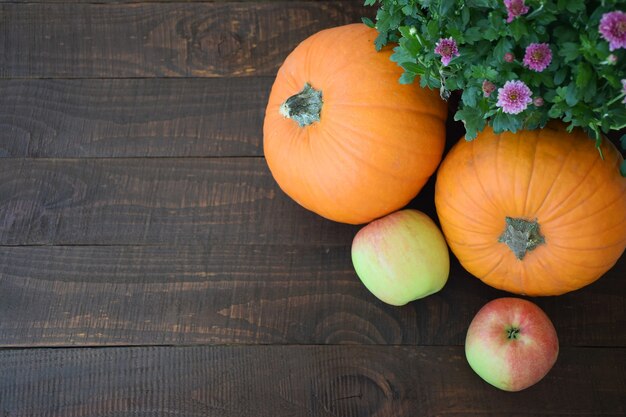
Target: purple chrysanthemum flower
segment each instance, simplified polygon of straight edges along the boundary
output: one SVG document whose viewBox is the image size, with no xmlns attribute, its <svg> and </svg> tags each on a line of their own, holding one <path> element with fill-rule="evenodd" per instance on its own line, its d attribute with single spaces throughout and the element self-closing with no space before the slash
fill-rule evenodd
<svg viewBox="0 0 626 417">
<path fill-rule="evenodd" d="M 507 19 L 507 23 L 512 22 L 516 18 L 529 12 L 529 7 L 525 5 L 525 0 L 503 0 L 506 7 L 508 15 Z"/>
<path fill-rule="evenodd" d="M 441 61 L 446 67 L 454 57 L 459 56 L 458 48 L 455 40 L 451 37 L 447 38 L 441 38 L 436 44 L 434 52 L 437 54 L 441 55 Z"/>
<path fill-rule="evenodd" d="M 612 51 L 621 48 L 626 48 L 626 13 L 622 11 L 614 11 L 612 12 L 606 13 L 602 16 L 599 27 L 599 32 L 605 40 L 609 41 L 609 49 Z"/>
<path fill-rule="evenodd" d="M 502 109 L 504 113 L 513 114 L 517 114 L 525 110 L 528 106 L 533 101 L 531 97 L 532 92 L 524 82 L 519 80 L 514 80 L 512 81 L 507 81 L 502 88 L 498 89 L 498 100 L 496 105 Z"/>
<path fill-rule="evenodd" d="M 527 47 L 525 51 L 525 55 L 523 59 L 523 65 L 533 70 L 539 72 L 543 71 L 544 69 L 548 67 L 552 60 L 552 53 L 550 48 L 547 43 L 532 43 Z"/>
</svg>

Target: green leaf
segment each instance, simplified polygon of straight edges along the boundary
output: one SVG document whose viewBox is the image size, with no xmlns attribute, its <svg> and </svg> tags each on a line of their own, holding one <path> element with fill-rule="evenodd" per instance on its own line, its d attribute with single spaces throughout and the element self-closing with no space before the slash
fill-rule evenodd
<svg viewBox="0 0 626 417">
<path fill-rule="evenodd" d="M 491 24 L 489 20 L 487 19 L 479 19 L 475 24 L 475 26 L 483 30 L 487 30 L 486 29 L 491 27 Z"/>
<path fill-rule="evenodd" d="M 400 41 L 401 48 L 406 52 L 409 57 L 414 58 L 423 50 L 423 46 L 419 42 L 417 38 L 413 37 L 403 37 Z"/>
<path fill-rule="evenodd" d="M 417 74 L 409 72 L 406 72 L 402 74 L 399 80 L 399 83 L 402 84 L 412 84 L 414 81 L 417 75 Z"/>
<path fill-rule="evenodd" d="M 455 40 L 460 41 L 462 42 L 464 39 L 464 35 L 462 31 L 454 27 L 450 26 L 446 28 L 450 36 L 454 38 Z"/>
<path fill-rule="evenodd" d="M 560 44 L 567 42 L 573 42 L 579 40 L 579 33 L 569 25 L 562 25 L 564 26 L 559 26 L 553 30 L 554 37 L 558 40 Z"/>
<path fill-rule="evenodd" d="M 452 7 L 454 6 L 455 0 L 440 0 L 439 15 L 442 16 L 446 16 Z"/>
<path fill-rule="evenodd" d="M 547 112 L 540 110 L 533 110 L 535 111 L 530 111 L 524 120 L 523 125 L 524 129 L 531 130 L 544 126 L 547 121 Z"/>
<path fill-rule="evenodd" d="M 562 117 L 563 113 L 563 112 L 560 106 L 558 105 L 553 105 L 555 106 L 551 107 L 548 113 L 548 116 L 553 119 L 559 119 Z"/>
<path fill-rule="evenodd" d="M 375 26 L 374 22 L 370 19 L 366 17 L 362 17 L 362 22 L 367 26 L 371 28 L 374 28 Z"/>
<path fill-rule="evenodd" d="M 408 26 L 400 26 L 399 25 L 398 30 L 403 37 L 406 38 L 412 38 L 414 37 L 411 31 L 412 28 Z"/>
<path fill-rule="evenodd" d="M 466 0 L 466 7 L 490 8 L 494 8 L 494 1 L 492 0 Z"/>
<path fill-rule="evenodd" d="M 624 134 L 621 138 L 620 140 L 621 146 L 623 150 L 626 150 L 626 134 Z"/>
<path fill-rule="evenodd" d="M 492 125 L 495 133 L 501 133 L 507 131 L 515 132 L 522 127 L 522 123 L 521 116 L 513 115 L 504 113 L 500 111 L 495 116 L 492 121 Z"/>
<path fill-rule="evenodd" d="M 547 87 L 551 89 L 553 89 L 555 86 L 552 74 L 551 74 L 546 71 L 545 71 L 540 74 L 540 76 L 541 82 Z"/>
<path fill-rule="evenodd" d="M 387 44 L 388 36 L 386 32 L 380 32 L 374 42 L 376 51 L 379 51 Z"/>
<path fill-rule="evenodd" d="M 438 39 L 440 34 L 440 29 L 439 25 L 438 20 L 434 19 L 430 20 L 426 27 L 428 35 L 429 36 L 434 40 Z"/>
<path fill-rule="evenodd" d="M 406 70 L 406 71 L 414 73 L 419 74 L 424 72 L 423 68 L 418 64 L 414 62 L 408 61 L 409 62 L 404 62 L 399 65 Z"/>
<path fill-rule="evenodd" d="M 570 83 L 567 88 L 565 98 L 566 103 L 570 106 L 575 106 L 578 102 L 579 100 L 577 94 L 578 92 L 574 83 Z"/>
<path fill-rule="evenodd" d="M 580 88 L 587 87 L 592 77 L 593 71 L 591 67 L 585 62 L 580 62 L 577 67 L 576 74 L 576 86 Z"/>
<path fill-rule="evenodd" d="M 484 129 L 486 122 L 483 118 L 482 112 L 479 108 L 463 106 L 456 112 L 454 116 L 454 120 L 463 122 L 466 132 L 465 140 L 471 140 L 476 137 L 478 132 Z"/>
<path fill-rule="evenodd" d="M 498 62 L 504 62 L 504 55 L 512 50 L 513 46 L 512 42 L 508 38 L 504 37 L 499 40 L 494 49 L 494 56 Z"/>
<path fill-rule="evenodd" d="M 402 12 L 407 16 L 412 16 L 416 11 L 416 9 L 414 5 L 407 5 L 402 8 Z"/>
<path fill-rule="evenodd" d="M 568 67 L 563 67 L 556 72 L 554 76 L 554 84 L 558 86 L 562 84 L 565 80 L 567 76 L 569 71 Z"/>
<path fill-rule="evenodd" d="M 566 62 L 572 61 L 576 59 L 580 56 L 580 48 L 581 48 L 580 44 L 573 42 L 565 42 L 560 46 L 558 54 L 563 57 Z"/>
<path fill-rule="evenodd" d="M 608 118 L 603 118 L 601 122 L 601 129 L 605 132 L 609 132 L 607 131 L 611 130 L 611 120 Z"/>
<path fill-rule="evenodd" d="M 480 28 L 476 27 L 471 27 L 466 30 L 464 34 L 465 42 L 469 44 L 473 44 L 483 38 L 483 33 Z"/>
<path fill-rule="evenodd" d="M 523 19 L 519 18 L 518 18 L 509 24 L 509 28 L 511 33 L 516 41 L 518 41 L 523 37 L 528 34 L 528 29 Z"/>
<path fill-rule="evenodd" d="M 535 18 L 534 22 L 541 26 L 542 27 L 544 27 L 553 22 L 557 20 L 557 18 L 554 14 L 550 13 L 541 13 Z"/>
<path fill-rule="evenodd" d="M 471 73 L 472 77 L 481 81 L 481 82 L 485 79 L 491 80 L 495 80 L 499 75 L 498 71 L 493 68 L 489 67 L 485 67 L 484 65 L 476 65 L 471 68 Z"/>
<path fill-rule="evenodd" d="M 470 87 L 465 89 L 462 94 L 462 99 L 465 106 L 474 107 L 476 106 L 478 98 L 479 92 L 480 91 L 477 87 L 473 86 Z"/>
<path fill-rule="evenodd" d="M 459 84 L 459 79 L 458 81 L 457 77 L 452 77 L 447 79 L 446 80 L 446 87 L 451 91 L 453 91 L 461 89 L 461 87 Z"/>
<path fill-rule="evenodd" d="M 626 125 L 626 112 L 622 111 L 623 108 L 619 110 L 613 110 L 609 112 L 609 114 L 612 120 L 613 126 L 618 127 L 620 127 Z"/>
<path fill-rule="evenodd" d="M 371 6 L 375 5 L 375 4 L 377 0 L 365 0 L 365 1 L 364 5 L 367 6 Z"/>
<path fill-rule="evenodd" d="M 597 78 L 596 73 L 592 71 L 588 82 L 584 87 L 582 90 L 584 93 L 584 101 L 589 102 L 593 101 L 596 96 L 597 92 Z"/>
<path fill-rule="evenodd" d="M 462 22 L 464 28 L 467 26 L 470 21 L 470 11 L 468 7 L 463 7 L 461 14 Z"/>
<path fill-rule="evenodd" d="M 626 159 L 624 162 L 623 160 L 620 166 L 620 172 L 623 177 L 626 177 Z"/>
<path fill-rule="evenodd" d="M 585 0 L 567 0 L 566 3 L 566 9 L 572 13 L 576 13 L 581 11 L 585 11 L 586 7 L 585 6 Z"/>
<path fill-rule="evenodd" d="M 485 27 L 484 38 L 490 41 L 493 41 L 500 38 L 502 34 L 504 26 L 504 21 L 501 17 L 494 13 L 495 14 L 490 14 L 489 18 L 486 22 L 486 26 L 482 26 Z"/>
</svg>

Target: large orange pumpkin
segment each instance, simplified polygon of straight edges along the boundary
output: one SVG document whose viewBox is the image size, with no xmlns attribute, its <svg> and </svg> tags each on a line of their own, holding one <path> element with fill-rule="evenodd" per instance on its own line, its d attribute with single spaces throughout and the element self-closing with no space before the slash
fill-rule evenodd
<svg viewBox="0 0 626 417">
<path fill-rule="evenodd" d="M 404 86 L 398 82 L 403 70 L 390 60 L 391 48 L 376 53 L 373 42 L 378 32 L 362 24 L 353 24 L 321 31 L 302 42 L 287 58 L 279 70 L 271 92 L 264 122 L 264 153 L 273 176 L 283 191 L 304 207 L 332 220 L 355 224 L 365 223 L 403 207 L 418 193 L 440 162 L 444 146 L 447 105 L 438 97 L 438 92 L 420 88 L 417 84 Z"/>
<path fill-rule="evenodd" d="M 542 130 L 497 134 L 488 128 L 473 141 L 460 140 L 447 155 L 437 174 L 435 200 L 440 222 L 450 248 L 468 271 L 491 286 L 511 292 L 530 295 L 557 295 L 580 288 L 596 280 L 614 265 L 626 248 L 626 179 L 620 175 L 619 168 L 622 157 L 612 144 L 605 140 L 601 147 L 604 160 L 594 148 L 595 142 L 579 129 L 569 134 L 561 124 L 555 123 Z"/>
</svg>

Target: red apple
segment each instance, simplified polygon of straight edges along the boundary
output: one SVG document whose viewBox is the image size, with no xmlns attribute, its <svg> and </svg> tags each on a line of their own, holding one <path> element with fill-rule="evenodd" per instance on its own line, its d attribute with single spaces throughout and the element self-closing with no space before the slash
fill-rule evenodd
<svg viewBox="0 0 626 417">
<path fill-rule="evenodd" d="M 487 303 L 475 316 L 468 329 L 465 345 L 466 357 L 472 369 L 487 382 L 496 387 L 506 391 L 520 391 L 540 381 L 549 371 L 556 361 L 559 351 L 558 338 L 553 324 L 544 312 L 532 302 L 517 298 L 500 298 Z"/>
</svg>

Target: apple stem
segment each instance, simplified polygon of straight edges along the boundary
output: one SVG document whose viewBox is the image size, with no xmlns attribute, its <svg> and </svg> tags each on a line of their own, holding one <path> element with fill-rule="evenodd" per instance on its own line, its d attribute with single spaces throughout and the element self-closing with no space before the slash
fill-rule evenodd
<svg viewBox="0 0 626 417">
<path fill-rule="evenodd" d="M 512 328 L 507 329 L 507 338 L 509 339 L 513 339 L 515 340 L 519 338 L 520 330 L 520 329 L 516 327 L 512 327 Z"/>
</svg>

